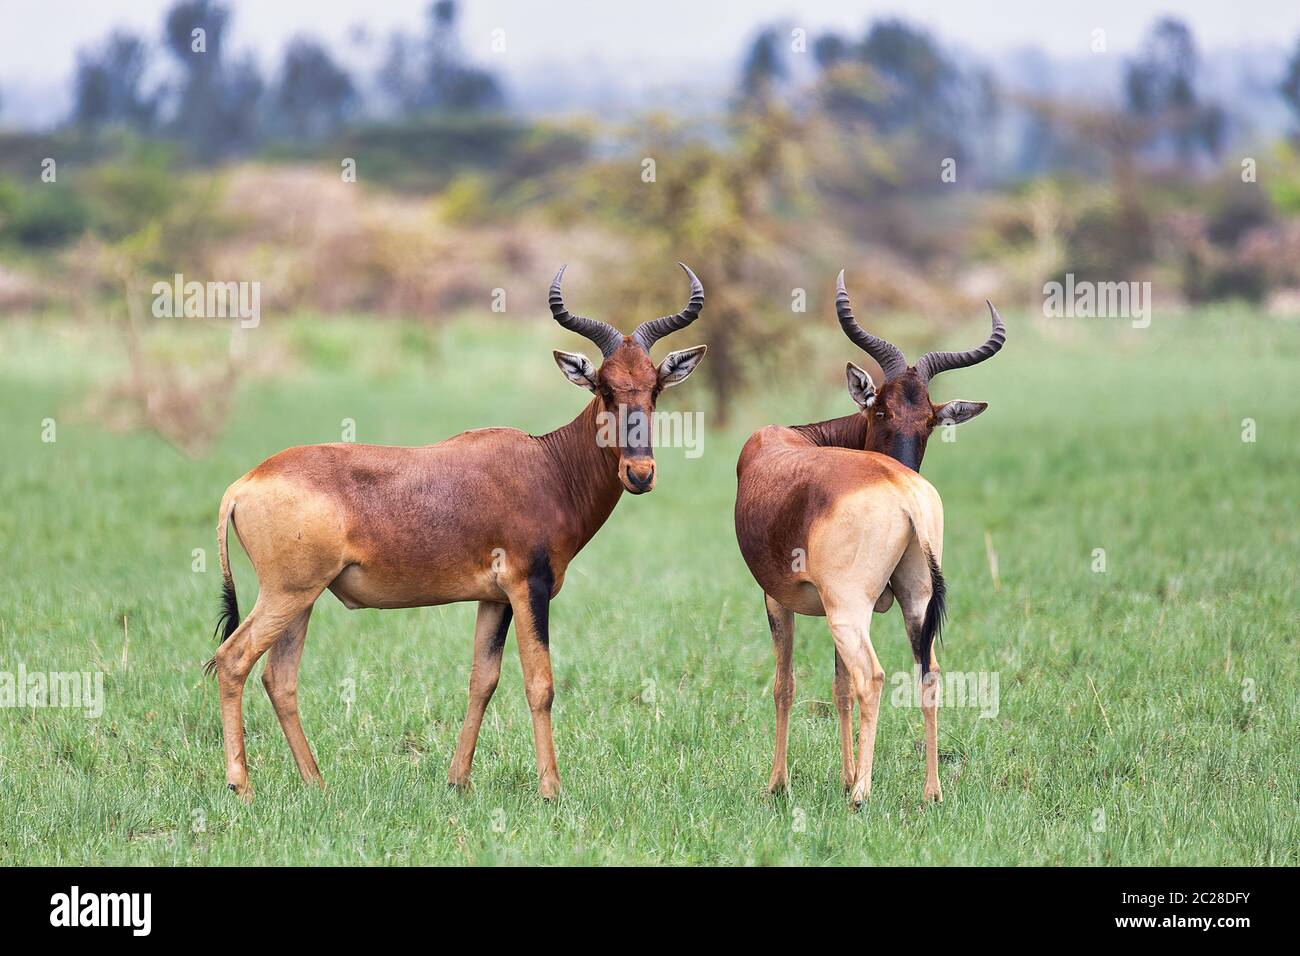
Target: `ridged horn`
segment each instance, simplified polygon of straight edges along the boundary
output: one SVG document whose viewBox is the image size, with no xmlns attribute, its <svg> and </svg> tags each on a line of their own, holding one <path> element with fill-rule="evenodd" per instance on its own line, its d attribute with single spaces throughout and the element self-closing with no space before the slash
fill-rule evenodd
<svg viewBox="0 0 1300 956">
<path fill-rule="evenodd" d="M 567 265 L 560 268 L 550 288 L 549 305 L 554 318 L 562 327 L 586 337 L 599 347 L 604 358 L 610 355 L 623 343 L 623 336 L 617 329 L 605 322 L 570 314 L 564 304 L 561 287 Z"/>
<path fill-rule="evenodd" d="M 696 320 L 704 304 L 704 291 L 701 282 L 689 267 L 679 261 L 678 265 L 683 269 L 689 278 L 691 286 L 690 298 L 685 308 L 677 313 L 641 323 L 631 337 L 648 353 L 655 342 L 662 337 L 686 327 Z"/>
<path fill-rule="evenodd" d="M 1005 342 L 1005 327 L 998 312 L 991 302 L 986 300 L 991 316 L 992 330 L 984 344 L 974 349 L 961 352 L 928 352 L 916 364 L 917 374 L 927 383 L 936 375 L 944 371 L 971 366 L 987 360 L 1000 351 Z"/>
<path fill-rule="evenodd" d="M 872 357 L 880 366 L 887 382 L 907 371 L 908 365 L 903 353 L 891 343 L 867 332 L 860 327 L 854 317 L 845 284 L 845 273 L 842 269 L 837 280 L 836 308 L 840 324 L 847 337 Z"/>
</svg>

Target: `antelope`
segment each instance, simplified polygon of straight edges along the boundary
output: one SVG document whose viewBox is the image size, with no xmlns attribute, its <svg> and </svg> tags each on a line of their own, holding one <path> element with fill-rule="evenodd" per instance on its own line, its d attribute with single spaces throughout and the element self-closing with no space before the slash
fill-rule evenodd
<svg viewBox="0 0 1300 956">
<path fill-rule="evenodd" d="M 690 298 L 683 311 L 641 323 L 629 337 L 607 323 L 568 313 L 561 290 L 562 267 L 550 287 L 549 306 L 557 324 L 592 341 L 603 355 L 599 369 L 583 354 L 554 350 L 555 362 L 569 381 L 595 394 L 573 421 L 539 437 L 509 428 L 478 428 L 425 447 L 402 447 L 338 443 L 294 447 L 272 456 L 229 486 L 220 503 L 217 531 L 223 586 L 219 647 L 208 667 L 217 672 L 228 787 L 245 800 L 252 797 L 246 762 L 241 695 L 252 667 L 266 653 L 263 682 L 304 782 L 324 784 L 301 725 L 297 702 L 298 671 L 313 605 L 327 588 L 349 609 L 415 607 L 478 601 L 467 711 L 447 777 L 451 787 L 468 787 L 480 725 L 498 681 L 508 628 L 513 617 L 535 743 L 540 794 L 550 800 L 561 790 L 551 726 L 553 684 L 549 648 L 549 605 L 562 587 L 568 564 L 608 519 L 624 490 L 639 496 L 656 487 L 655 463 L 647 426 L 661 390 L 685 380 L 705 355 L 705 345 L 671 352 L 656 367 L 649 354 L 656 341 L 695 322 L 704 304 L 703 287 L 691 269 L 680 263 L 690 280 Z M 257 574 L 261 590 L 249 615 L 240 621 L 227 547 L 227 527 L 233 527 Z M 611 416 L 633 427 L 608 428 Z"/>
<path fill-rule="evenodd" d="M 862 329 L 855 320 L 841 270 L 837 283 L 836 312 L 845 335 L 879 364 L 884 376 L 878 391 L 868 373 L 851 362 L 846 367 L 848 391 L 860 410 L 849 416 L 800 426 L 768 426 L 752 434 L 742 449 L 737 468 L 736 531 L 742 555 L 763 593 L 775 652 L 776 741 L 769 793 L 788 789 L 787 748 L 790 709 L 794 693 L 792 662 L 795 614 L 826 616 L 835 647 L 834 701 L 839 721 L 842 783 L 856 810 L 870 795 L 877 717 L 885 675 L 869 637 L 871 614 L 886 612 L 897 597 L 920 674 L 921 705 L 925 731 L 925 801 L 942 801 L 937 748 L 937 698 L 939 665 L 933 648 L 945 614 L 945 585 L 941 570 L 943 513 L 940 495 L 918 472 L 929 436 L 936 425 L 966 422 L 988 408 L 984 402 L 952 401 L 936 405 L 929 400 L 928 385 L 937 373 L 982 363 L 1000 350 L 1006 338 L 1002 320 L 990 302 L 992 333 L 983 345 L 967 352 L 929 352 L 910 368 L 900 349 Z M 860 710 L 856 765 L 851 722 L 854 701 Z"/>
</svg>

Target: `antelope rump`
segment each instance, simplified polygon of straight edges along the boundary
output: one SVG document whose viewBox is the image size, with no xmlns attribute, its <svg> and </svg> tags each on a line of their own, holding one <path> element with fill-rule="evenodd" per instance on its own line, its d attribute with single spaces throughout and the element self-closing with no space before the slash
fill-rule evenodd
<svg viewBox="0 0 1300 956">
<path fill-rule="evenodd" d="M 684 264 L 691 296 L 683 311 L 642 323 L 627 337 L 605 322 L 570 314 L 563 303 L 561 269 L 550 288 L 549 305 L 558 324 L 591 340 L 602 352 L 600 368 L 581 354 L 556 351 L 553 356 L 568 379 L 595 394 L 573 421 L 540 437 L 506 427 L 471 430 L 430 446 L 400 447 L 337 443 L 290 448 L 268 459 L 229 486 L 220 503 L 217 530 L 223 585 L 223 613 L 217 627 L 222 641 L 210 665 L 218 678 L 228 786 L 242 797 L 252 797 L 245 756 L 242 695 L 251 668 L 266 653 L 263 681 L 304 782 L 322 781 L 299 719 L 296 680 L 312 608 L 327 588 L 348 608 L 400 608 L 478 601 L 468 709 L 447 778 L 453 786 L 467 786 L 481 721 L 497 684 L 508 627 L 513 617 L 534 733 L 540 792 L 551 799 L 561 787 L 550 727 L 553 685 L 549 651 L 548 607 L 562 586 L 567 565 L 606 521 L 624 491 L 642 495 L 656 485 L 654 458 L 650 443 L 609 443 L 600 438 L 602 416 L 648 422 L 662 389 L 683 381 L 702 360 L 705 345 L 672 352 L 656 366 L 649 356 L 655 341 L 694 322 L 704 303 L 702 284 Z M 227 550 L 227 528 L 233 528 L 253 564 L 261 588 L 253 608 L 241 624 Z M 617 430 L 619 436 L 645 434 L 643 427 Z"/>
<path fill-rule="evenodd" d="M 775 651 L 776 738 L 770 791 L 788 788 L 787 741 L 794 682 L 792 660 L 795 614 L 826 616 L 835 647 L 834 701 L 839 721 L 842 784 L 856 807 L 869 797 L 878 711 L 885 675 L 869 637 L 871 613 L 887 611 L 897 597 L 921 677 L 921 705 L 925 729 L 925 800 L 941 800 L 937 746 L 938 665 L 933 646 L 943 621 L 945 589 L 942 573 L 943 509 L 937 490 L 918 473 L 929 435 L 937 425 L 964 422 L 983 412 L 987 404 L 954 400 L 937 406 L 929 400 L 928 386 L 935 374 L 980 363 L 1000 350 L 1006 337 L 1003 323 L 990 302 L 992 333 L 984 344 L 970 352 L 929 352 L 910 368 L 900 349 L 862 329 L 855 320 L 841 271 L 837 284 L 837 315 L 846 336 L 879 363 L 884 377 L 878 391 L 870 375 L 850 362 L 847 367 L 848 389 L 860 411 L 845 417 L 799 426 L 769 426 L 755 432 L 744 445 L 737 465 L 736 534 L 744 560 L 763 592 Z M 851 722 L 854 702 L 860 710 L 856 762 Z"/>
</svg>

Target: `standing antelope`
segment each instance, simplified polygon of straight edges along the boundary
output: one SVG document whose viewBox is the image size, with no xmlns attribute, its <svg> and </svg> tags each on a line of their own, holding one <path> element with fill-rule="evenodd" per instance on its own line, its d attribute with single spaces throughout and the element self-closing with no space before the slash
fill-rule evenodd
<svg viewBox="0 0 1300 956">
<path fill-rule="evenodd" d="M 561 296 L 562 267 L 550 288 L 549 305 L 558 324 L 595 342 L 604 357 L 599 370 L 581 353 L 553 352 L 566 378 L 596 395 L 573 421 L 541 437 L 506 428 L 476 429 L 422 448 L 331 443 L 291 448 L 266 460 L 227 488 L 220 505 L 217 532 L 224 587 L 220 645 L 211 663 L 218 676 L 228 787 L 250 799 L 241 707 L 244 685 L 255 662 L 270 650 L 262 679 L 304 781 L 322 781 L 299 719 L 296 695 L 298 670 L 313 604 L 327 587 L 348 608 L 401 608 L 478 601 L 468 709 L 448 776 L 450 785 L 467 786 L 481 721 L 498 681 L 507 629 L 514 617 L 527 699 L 531 711 L 541 794 L 552 799 L 560 788 L 551 728 L 552 680 L 547 609 L 563 583 L 566 567 L 609 517 L 624 490 L 640 495 L 655 487 L 655 465 L 647 426 L 662 388 L 682 382 L 703 358 L 705 345 L 672 352 L 656 367 L 648 354 L 655 341 L 694 322 L 703 306 L 703 286 L 689 268 L 681 264 L 691 282 L 690 300 L 681 312 L 642 323 L 627 337 L 605 322 L 569 314 Z M 241 625 L 227 553 L 227 525 L 233 526 L 259 578 L 260 594 Z M 610 415 L 629 425 L 616 430 L 607 427 Z"/>
<path fill-rule="evenodd" d="M 736 532 L 743 557 L 764 594 L 775 651 L 776 744 L 769 791 L 788 788 L 787 751 L 789 716 L 794 690 L 792 663 L 794 613 L 827 617 L 835 647 L 834 699 L 839 721 L 843 784 L 856 808 L 869 797 L 877 718 L 884 673 L 869 638 L 870 613 L 887 611 L 897 596 L 920 673 L 925 735 L 925 800 L 943 800 L 938 775 L 936 694 L 939 667 L 932 648 L 944 616 L 944 581 L 941 573 L 943 517 L 941 497 L 918 472 L 929 435 L 937 424 L 962 423 L 981 413 L 988 404 L 957 401 L 932 405 L 927 386 L 935 374 L 980 363 L 1000 350 L 1006 337 L 1003 323 L 990 302 L 992 334 L 980 348 L 960 353 L 930 352 L 911 368 L 898 347 L 861 329 L 854 318 L 841 271 L 837 285 L 837 314 L 845 334 L 879 363 L 885 377 L 878 392 L 869 374 L 850 362 L 847 367 L 848 390 L 861 411 L 842 418 L 794 427 L 768 426 L 754 433 L 743 447 L 737 468 Z M 858 755 L 855 767 L 851 722 L 854 699 L 859 707 Z"/>
</svg>

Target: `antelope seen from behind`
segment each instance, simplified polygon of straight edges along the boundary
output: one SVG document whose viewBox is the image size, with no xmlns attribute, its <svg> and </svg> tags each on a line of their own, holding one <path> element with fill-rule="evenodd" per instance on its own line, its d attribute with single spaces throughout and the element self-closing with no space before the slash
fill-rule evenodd
<svg viewBox="0 0 1300 956">
<path fill-rule="evenodd" d="M 683 311 L 640 324 L 629 337 L 607 323 L 568 313 L 561 293 L 562 268 L 550 288 L 549 305 L 558 324 L 591 340 L 602 352 L 600 368 L 580 353 L 553 352 L 566 378 L 595 395 L 573 421 L 540 437 L 509 428 L 483 428 L 418 448 L 335 443 L 291 448 L 266 460 L 228 487 L 220 504 L 217 529 L 223 588 L 222 641 L 211 664 L 218 678 L 228 787 L 250 798 L 242 714 L 243 688 L 253 666 L 265 653 L 264 683 L 301 775 L 309 783 L 322 778 L 300 723 L 297 701 L 298 671 L 313 605 L 327 588 L 348 608 L 403 608 L 478 601 L 468 709 L 448 775 L 450 785 L 467 786 L 481 722 L 497 683 L 509 624 L 514 622 L 535 740 L 540 793 L 551 799 L 561 788 L 550 726 L 553 686 L 549 647 L 548 608 L 563 583 L 568 564 L 605 522 L 624 492 L 648 493 L 657 480 L 647 427 L 661 389 L 682 382 L 702 360 L 705 345 L 673 352 L 655 366 L 649 352 L 657 340 L 694 322 L 704 303 L 702 284 L 685 265 L 691 296 Z M 253 608 L 241 624 L 227 550 L 227 527 L 234 529 L 256 572 L 261 588 Z M 609 429 L 608 416 L 631 426 Z"/>
<path fill-rule="evenodd" d="M 981 347 L 962 353 L 930 352 L 910 367 L 898 348 L 862 329 L 855 320 L 841 271 L 837 285 L 837 315 L 846 335 L 880 364 L 884 378 L 878 390 L 868 373 L 850 362 L 847 367 L 848 389 L 860 411 L 842 418 L 793 427 L 769 426 L 754 433 L 743 447 L 737 466 L 736 532 L 742 555 L 764 594 L 775 653 L 776 744 L 769 791 L 788 788 L 787 741 L 794 682 L 792 663 L 794 613 L 826 617 L 835 645 L 834 701 L 839 721 L 842 781 L 856 808 L 869 797 L 876 728 L 884 674 L 869 637 L 872 611 L 885 612 L 897 597 L 921 677 L 921 703 L 925 729 L 925 800 L 942 800 L 938 775 L 937 712 L 938 665 L 933 646 L 944 616 L 945 587 L 942 574 L 943 508 L 938 492 L 918 472 L 930 433 L 939 424 L 967 422 L 988 405 L 963 401 L 931 404 L 927 388 L 935 374 L 980 363 L 1000 350 L 1006 337 L 1003 323 L 991 303 L 992 333 Z M 856 762 L 851 721 L 855 701 L 860 712 Z"/>
</svg>

